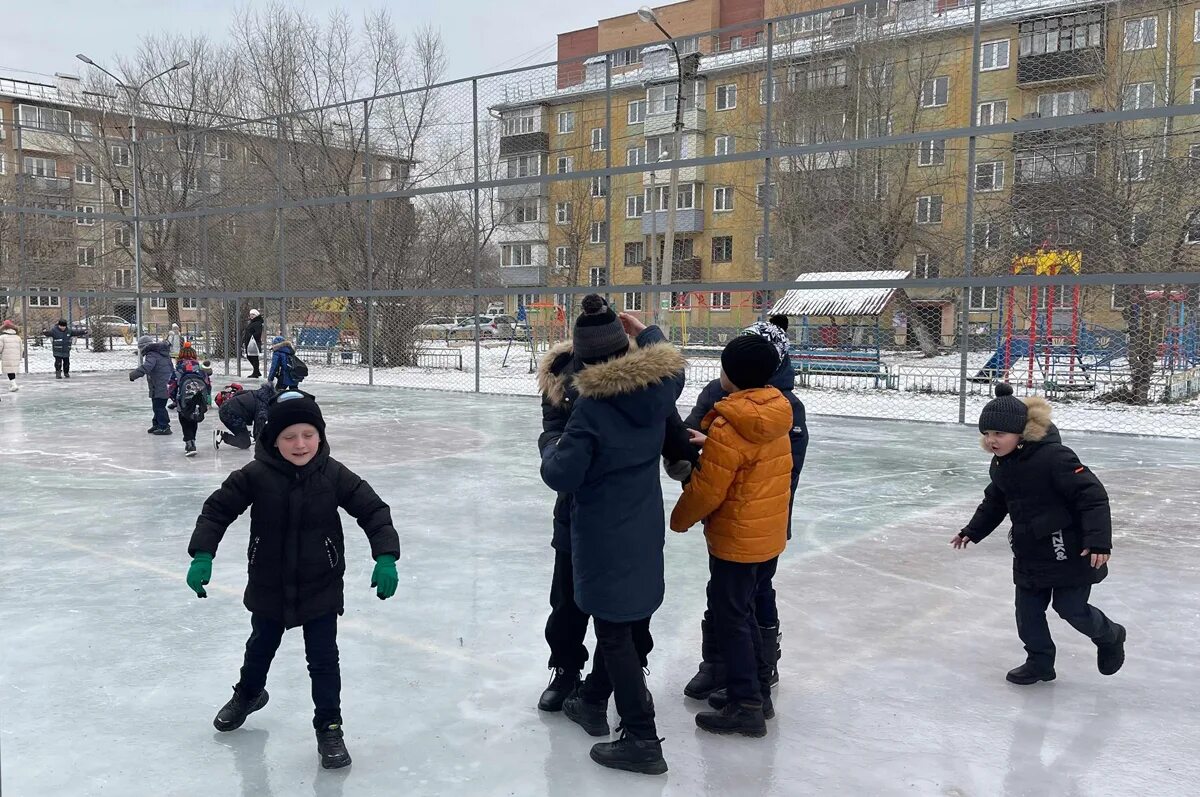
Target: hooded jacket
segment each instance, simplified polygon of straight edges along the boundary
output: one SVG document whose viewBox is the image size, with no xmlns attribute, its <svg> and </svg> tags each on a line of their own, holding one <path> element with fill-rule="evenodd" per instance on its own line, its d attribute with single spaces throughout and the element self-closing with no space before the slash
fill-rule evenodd
<svg viewBox="0 0 1200 797">
<path fill-rule="evenodd" d="M 266 422 L 267 409 L 271 400 L 275 395 L 275 391 L 270 384 L 265 384 L 253 391 L 244 391 L 224 401 L 218 411 L 218 418 L 232 433 L 236 434 L 241 430 L 251 426 L 255 431 L 255 437 Z"/>
<path fill-rule="evenodd" d="M 671 516 L 671 529 L 686 532 L 693 524 L 707 518 L 705 533 L 711 555 L 721 560 L 744 563 L 766 562 L 778 556 L 786 546 L 792 474 L 791 446 L 788 435 L 793 419 L 791 405 L 777 388 L 767 387 L 736 392 L 718 402 L 701 424 L 708 437 L 700 461 Z"/>
<path fill-rule="evenodd" d="M 263 350 L 262 342 L 264 323 L 263 317 L 261 314 L 249 320 L 245 328 L 243 329 L 240 343 L 243 351 L 245 351 L 251 339 L 255 341 L 260 354 Z"/>
<path fill-rule="evenodd" d="M 368 537 L 373 559 L 385 554 L 399 557 L 399 540 L 387 506 L 366 482 L 330 456 L 328 444 L 323 439 L 312 461 L 297 469 L 275 449 L 258 443 L 253 460 L 228 476 L 220 488 L 206 500 L 187 548 L 190 555 L 203 551 L 215 556 L 225 531 L 249 507 L 251 511 L 250 532 L 247 546 L 248 580 L 244 595 L 245 608 L 293 628 L 326 614 L 344 612 L 345 547 L 339 507 L 355 518 Z"/>
<path fill-rule="evenodd" d="M 65 358 L 70 358 L 73 337 L 82 337 L 82 335 L 76 335 L 68 328 L 61 328 L 55 325 L 43 331 L 43 336 L 52 338 L 52 352 L 54 357 Z"/>
<path fill-rule="evenodd" d="M 675 348 L 664 341 L 632 347 L 626 355 L 579 369 L 572 380 L 578 395 L 561 436 L 546 445 L 542 454 L 541 477 L 550 488 L 573 497 L 569 521 L 575 600 L 581 611 L 611 622 L 628 622 L 650 617 L 663 601 L 665 528 L 659 463 L 669 418 L 676 413 L 675 403 L 683 387 L 686 362 Z M 662 341 L 661 332 L 652 327 L 642 338 Z"/>
<path fill-rule="evenodd" d="M 537 375 L 537 383 L 542 396 L 542 432 L 538 440 L 538 451 L 542 452 L 562 435 L 579 395 L 574 383 L 575 375 L 582 365 L 574 355 L 572 343 L 567 341 L 550 349 L 540 362 Z M 694 463 L 698 457 L 698 451 L 689 441 L 687 430 L 676 411 L 668 419 L 662 454 L 669 461 L 689 460 Z M 573 503 L 570 493 L 558 493 L 554 510 L 552 546 L 557 550 L 570 552 L 570 516 Z M 633 345 L 643 347 L 664 342 L 665 337 L 657 326 L 650 326 L 638 335 Z"/>
<path fill-rule="evenodd" d="M 0 370 L 4 373 L 16 373 L 19 369 L 22 352 L 22 340 L 16 329 L 6 328 L 0 331 Z"/>
<path fill-rule="evenodd" d="M 169 386 L 174 373 L 169 344 L 165 342 L 150 343 L 141 351 L 142 361 L 139 367 L 130 371 L 130 381 L 134 381 L 144 375 L 147 379 L 150 399 L 167 399 L 169 395 Z"/>
<path fill-rule="evenodd" d="M 1039 396 L 1023 399 L 1028 407 L 1028 421 L 1017 449 L 1005 457 L 993 457 L 990 466 L 991 481 L 984 492 L 984 498 L 962 533 L 978 544 L 1009 517 L 1013 525 L 1008 536 L 1014 556 L 1013 572 L 1015 585 L 1031 589 L 1089 585 L 1101 582 L 1107 575 L 1107 565 L 1097 569 L 1090 566 L 1090 558 L 1082 555 L 1084 548 L 1096 553 L 1110 553 L 1112 531 L 1108 494 L 1099 479 L 1080 462 L 1076 454 L 1061 442 L 1060 433 L 1050 420 L 1051 406 Z"/>
<path fill-rule="evenodd" d="M 296 387 L 299 383 L 288 365 L 288 359 L 287 355 L 296 353 L 290 340 L 285 340 L 272 346 L 272 356 L 271 363 L 267 378 L 267 382 L 273 382 L 278 375 L 280 387 Z"/>
</svg>

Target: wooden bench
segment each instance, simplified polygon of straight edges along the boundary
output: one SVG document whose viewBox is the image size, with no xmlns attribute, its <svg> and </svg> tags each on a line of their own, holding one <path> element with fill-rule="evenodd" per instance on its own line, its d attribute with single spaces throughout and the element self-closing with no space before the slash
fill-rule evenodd
<svg viewBox="0 0 1200 797">
<path fill-rule="evenodd" d="M 802 348 L 793 346 L 790 355 L 793 367 L 803 384 L 808 383 L 802 378 L 809 375 L 824 375 L 873 378 L 877 388 L 881 383 L 886 387 L 890 387 L 892 380 L 889 368 L 882 360 L 878 349 L 850 348 L 846 349 L 830 348 Z"/>
</svg>

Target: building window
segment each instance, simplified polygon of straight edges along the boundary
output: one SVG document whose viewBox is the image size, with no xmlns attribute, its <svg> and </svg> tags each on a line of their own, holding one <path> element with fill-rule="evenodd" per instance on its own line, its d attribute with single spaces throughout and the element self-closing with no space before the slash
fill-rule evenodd
<svg viewBox="0 0 1200 797">
<path fill-rule="evenodd" d="M 1029 152 L 1017 153 L 1015 160 L 1015 182 L 1019 184 L 1029 184 L 1064 178 L 1091 177 L 1095 175 L 1096 155 L 1095 144 L 1083 142 Z"/>
<path fill-rule="evenodd" d="M 892 85 L 894 65 L 889 63 L 875 63 L 867 66 L 866 70 L 865 81 L 868 88 L 877 89 L 890 87 Z"/>
<path fill-rule="evenodd" d="M 925 80 L 922 85 L 920 103 L 922 108 L 933 108 L 948 105 L 948 76 L 943 76 Z"/>
<path fill-rule="evenodd" d="M 1124 166 L 1122 178 L 1131 181 L 1144 181 L 1150 179 L 1152 168 L 1152 149 L 1137 149 L 1125 152 Z"/>
<path fill-rule="evenodd" d="M 673 159 L 672 146 L 672 137 L 668 135 L 647 138 L 645 147 L 646 149 L 646 162 L 652 164 L 667 160 Z"/>
<path fill-rule="evenodd" d="M 719 156 L 729 155 L 734 153 L 734 140 L 732 136 L 728 135 L 721 135 L 714 138 L 714 155 Z"/>
<path fill-rule="evenodd" d="M 723 292 L 712 292 L 710 299 L 710 309 L 713 311 L 729 311 L 731 308 L 731 293 L 727 291 Z"/>
<path fill-rule="evenodd" d="M 643 98 L 628 102 L 627 113 L 627 121 L 629 125 L 639 124 L 644 122 L 646 114 L 646 102 Z"/>
<path fill-rule="evenodd" d="M 1154 82 L 1142 82 L 1122 86 L 1121 97 L 1121 110 L 1137 110 L 1156 107 L 1156 91 Z"/>
<path fill-rule="evenodd" d="M 151 309 L 163 310 L 167 309 L 167 299 L 157 296 L 153 296 L 150 300 Z"/>
<path fill-rule="evenodd" d="M 557 129 L 559 134 L 566 134 L 575 131 L 575 111 L 563 111 L 558 113 L 557 118 Z"/>
<path fill-rule="evenodd" d="M 978 107 L 977 122 L 978 126 L 987 126 L 1003 124 L 1008 120 L 1007 100 L 995 100 L 980 103 Z"/>
<path fill-rule="evenodd" d="M 1200 103 L 1200 77 L 1195 77 L 1192 82 L 1191 95 L 1191 100 L 1192 104 L 1196 104 Z"/>
<path fill-rule="evenodd" d="M 644 194 L 626 196 L 626 218 L 632 219 L 641 217 L 645 211 L 645 198 Z"/>
<path fill-rule="evenodd" d="M 755 238 L 754 258 L 761 260 L 763 257 L 766 238 L 763 235 L 759 234 Z M 773 259 L 774 254 L 772 250 L 769 254 L 769 259 Z"/>
<path fill-rule="evenodd" d="M 57 165 L 55 160 L 50 159 L 27 156 L 23 158 L 23 168 L 24 174 L 39 177 L 55 177 L 57 172 Z"/>
<path fill-rule="evenodd" d="M 1112 310 L 1122 310 L 1126 308 L 1125 294 L 1129 286 L 1113 285 L 1111 288 L 1110 305 Z M 1197 11 L 1198 17 L 1200 17 L 1200 11 Z"/>
<path fill-rule="evenodd" d="M 180 299 L 180 302 L 182 309 L 194 310 L 198 308 L 198 299 L 194 297 L 185 297 Z"/>
<path fill-rule="evenodd" d="M 627 312 L 637 312 L 643 310 L 643 294 L 634 292 L 626 292 L 623 296 L 623 309 Z"/>
<path fill-rule="evenodd" d="M 918 197 L 917 202 L 916 219 L 916 223 L 921 224 L 939 224 L 942 222 L 943 204 L 943 197 L 939 195 L 928 195 Z"/>
<path fill-rule="evenodd" d="M 892 119 L 890 115 L 878 117 L 870 117 L 865 120 L 864 131 L 865 138 L 877 138 L 891 135 L 892 131 Z"/>
<path fill-rule="evenodd" d="M 29 307 L 57 308 L 61 306 L 61 298 L 59 295 L 60 288 L 42 288 L 36 287 L 30 289 L 36 293 L 33 293 L 28 300 Z"/>
<path fill-rule="evenodd" d="M 606 138 L 604 128 L 592 128 L 590 136 L 591 148 L 592 151 L 603 151 L 606 147 Z"/>
<path fill-rule="evenodd" d="M 573 156 L 565 156 L 563 157 L 558 157 L 556 169 L 557 173 L 562 174 L 573 172 Z"/>
<path fill-rule="evenodd" d="M 773 78 L 772 102 L 779 102 L 781 95 L 781 90 L 782 82 L 777 78 Z M 759 80 L 759 94 L 760 104 L 766 104 L 767 100 L 766 79 L 764 78 Z"/>
<path fill-rule="evenodd" d="M 589 269 L 589 286 L 594 287 L 601 287 L 607 285 L 607 279 L 606 270 L 601 267 L 594 267 Z"/>
<path fill-rule="evenodd" d="M 114 232 L 114 244 L 119 247 L 130 248 L 132 237 L 130 228 L 125 225 L 118 225 Z"/>
<path fill-rule="evenodd" d="M 636 266 L 641 264 L 645 259 L 645 247 L 643 242 L 624 243 L 624 265 L 629 266 Z"/>
<path fill-rule="evenodd" d="M 679 96 L 679 88 L 676 83 L 652 86 L 647 89 L 648 113 L 652 115 L 663 114 L 674 114 Z M 705 107 L 706 79 L 696 79 L 686 83 L 683 88 L 684 111 Z"/>
<path fill-rule="evenodd" d="M 535 132 L 537 127 L 539 111 L 535 109 L 526 109 L 515 112 L 504 119 L 504 135 L 509 136 Z"/>
<path fill-rule="evenodd" d="M 940 268 L 936 257 L 929 253 L 916 253 L 914 257 L 913 275 L 917 278 L 922 279 L 937 279 L 940 274 Z"/>
<path fill-rule="evenodd" d="M 110 148 L 112 161 L 115 166 L 128 167 L 130 164 L 130 152 L 128 148 L 123 145 L 114 145 Z"/>
<path fill-rule="evenodd" d="M 1189 156 L 1188 168 L 1193 171 L 1200 171 L 1200 144 L 1191 144 L 1189 147 Z"/>
<path fill-rule="evenodd" d="M 712 258 L 714 263 L 719 262 L 731 262 L 733 258 L 733 236 L 716 236 L 712 238 Z"/>
<path fill-rule="evenodd" d="M 96 254 L 95 247 L 77 247 L 77 266 L 90 267 L 95 266 Z"/>
<path fill-rule="evenodd" d="M 72 129 L 71 112 L 45 107 L 33 106 L 22 104 L 17 106 L 16 123 L 22 127 L 61 133 L 69 135 Z"/>
<path fill-rule="evenodd" d="M 642 51 L 641 47 L 632 47 L 613 53 L 611 57 L 613 67 L 621 67 L 636 64 L 642 62 Z"/>
<path fill-rule="evenodd" d="M 715 109 L 718 111 L 728 110 L 736 108 L 737 100 L 737 84 L 725 84 L 716 87 Z"/>
<path fill-rule="evenodd" d="M 565 225 L 571 223 L 573 218 L 572 203 L 568 202 L 558 202 L 556 205 L 556 223 L 560 225 Z"/>
<path fill-rule="evenodd" d="M 671 310 L 685 310 L 690 308 L 690 294 L 686 292 L 672 292 L 671 297 Z"/>
<path fill-rule="evenodd" d="M 973 232 L 974 246 L 977 252 L 982 251 L 998 251 L 1001 247 L 1000 226 L 991 222 L 975 222 Z"/>
<path fill-rule="evenodd" d="M 567 268 L 574 264 L 570 248 L 565 246 L 558 246 L 555 251 L 555 265 L 559 268 Z"/>
<path fill-rule="evenodd" d="M 702 187 L 689 183 L 678 186 L 676 196 L 676 206 L 678 210 L 686 210 L 697 209 L 701 207 Z M 647 200 L 646 205 L 647 209 L 664 211 L 668 209 L 667 198 L 669 187 L 659 186 L 652 190 L 646 189 Z"/>
<path fill-rule="evenodd" d="M 501 246 L 502 266 L 527 266 L 532 265 L 532 244 L 507 244 Z"/>
<path fill-rule="evenodd" d="M 132 204 L 132 197 L 129 189 L 113 188 L 113 198 L 116 205 L 123 208 L 129 208 Z"/>
<path fill-rule="evenodd" d="M 592 222 L 590 230 L 590 242 L 593 244 L 599 244 L 604 242 L 607 232 L 607 223 L 602 221 Z"/>
<path fill-rule="evenodd" d="M 975 176 L 975 189 L 980 192 L 1001 191 L 1004 187 L 1004 163 L 998 161 L 976 164 Z"/>
<path fill-rule="evenodd" d="M 1001 70 L 1009 67 L 1009 40 L 1004 40 L 981 43 L 980 70 L 985 71 Z"/>
<path fill-rule="evenodd" d="M 503 216 L 507 222 L 517 224 L 541 221 L 541 202 L 538 198 L 527 199 L 503 202 L 501 206 Z"/>
<path fill-rule="evenodd" d="M 999 288 L 995 287 L 971 287 L 969 290 L 969 309 L 972 311 L 993 311 L 998 309 L 999 292 Z"/>
<path fill-rule="evenodd" d="M 506 161 L 506 174 L 508 178 L 512 178 L 536 176 L 541 175 L 541 156 L 536 154 L 531 154 L 511 158 Z"/>
<path fill-rule="evenodd" d="M 945 163 L 945 139 L 941 140 L 929 140 L 920 142 L 918 146 L 918 165 L 924 167 L 942 165 Z"/>
<path fill-rule="evenodd" d="M 640 146 L 627 148 L 627 158 L 626 165 L 632 166 L 644 164 L 645 160 L 645 154 L 644 149 Z"/>
<path fill-rule="evenodd" d="M 95 222 L 94 214 L 95 210 L 94 206 L 86 205 L 77 205 L 76 210 L 77 216 L 75 224 L 82 226 L 94 226 Z"/>
<path fill-rule="evenodd" d="M 94 184 L 94 175 L 92 166 L 84 164 L 77 164 L 75 168 L 75 182 L 83 184 Z"/>
<path fill-rule="evenodd" d="M 1200 215 L 1195 215 L 1190 221 L 1186 233 L 1185 238 L 1186 244 L 1200 244 Z"/>
<path fill-rule="evenodd" d="M 774 206 L 775 202 L 776 185 L 772 183 L 769 192 L 764 184 L 761 183 L 756 185 L 756 204 L 761 207 L 768 203 Z"/>
<path fill-rule="evenodd" d="M 1081 90 L 1043 94 L 1038 97 L 1038 114 L 1043 117 L 1049 117 L 1080 114 L 1087 111 L 1090 103 L 1090 94 L 1086 91 Z"/>
<path fill-rule="evenodd" d="M 7 167 L 6 154 L 0 151 L 0 175 L 7 174 Z M 0 125 L 2 125 L 1 121 Z"/>
<path fill-rule="evenodd" d="M 803 74 L 804 85 L 809 91 L 827 88 L 843 87 L 847 85 L 848 74 L 845 62 L 840 61 L 807 70 Z M 795 83 L 801 75 L 798 71 L 791 71 L 788 77 L 790 87 L 795 87 Z"/>
<path fill-rule="evenodd" d="M 1124 41 L 1123 50 L 1132 51 L 1155 48 L 1157 44 L 1157 17 L 1151 17 L 1127 20 L 1124 27 Z"/>
<path fill-rule="evenodd" d="M 113 273 L 114 281 L 114 287 L 122 289 L 132 289 L 134 286 L 133 269 L 118 269 Z"/>
<path fill-rule="evenodd" d="M 1019 24 L 1019 56 L 1023 57 L 1100 47 L 1103 33 L 1103 11 L 1094 10 L 1056 17 L 1028 20 Z"/>
<path fill-rule="evenodd" d="M 739 35 L 736 35 L 729 38 L 729 48 L 731 51 L 743 49 L 743 37 Z"/>
<path fill-rule="evenodd" d="M 726 186 L 714 188 L 714 193 L 713 208 L 714 212 L 721 212 L 732 211 L 734 208 L 734 191 L 732 187 Z"/>
<path fill-rule="evenodd" d="M 593 197 L 603 197 L 607 195 L 608 183 L 608 176 L 601 175 L 592 177 L 590 183 L 590 195 Z"/>
</svg>

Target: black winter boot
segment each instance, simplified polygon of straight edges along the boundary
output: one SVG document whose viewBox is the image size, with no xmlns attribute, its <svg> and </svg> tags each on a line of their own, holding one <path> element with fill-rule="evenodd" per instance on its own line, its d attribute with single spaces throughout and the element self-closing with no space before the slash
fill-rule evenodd
<svg viewBox="0 0 1200 797">
<path fill-rule="evenodd" d="M 245 700 L 235 688 L 233 696 L 219 711 L 213 722 L 215 728 L 219 731 L 226 732 L 234 730 L 242 726 L 248 715 L 260 709 L 268 703 L 269 696 L 265 688 L 254 700 Z"/>
<path fill-rule="evenodd" d="M 726 689 L 721 689 L 713 692 L 709 697 L 707 701 L 709 706 L 715 709 L 720 710 L 724 708 L 729 702 L 728 694 Z M 771 696 L 768 694 L 762 697 L 762 706 L 763 714 L 765 719 L 774 719 L 775 713 Z"/>
<path fill-rule="evenodd" d="M 719 711 L 698 713 L 695 718 L 697 726 L 703 730 L 719 734 L 739 734 L 752 737 L 761 737 L 767 734 L 763 701 L 732 701 L 727 703 Z"/>
<path fill-rule="evenodd" d="M 1115 624 L 1116 632 L 1116 640 L 1109 644 L 1098 645 L 1097 663 L 1099 672 L 1104 675 L 1112 675 L 1119 671 L 1123 665 L 1125 658 L 1124 644 L 1127 636 L 1125 627 Z"/>
<path fill-rule="evenodd" d="M 322 767 L 326 769 L 341 768 L 350 765 L 352 761 L 344 742 L 342 726 L 340 721 L 328 723 L 321 728 L 316 730 L 317 745 Z"/>
<path fill-rule="evenodd" d="M 702 620 L 702 659 L 697 672 L 684 688 L 685 696 L 698 700 L 705 700 L 713 691 L 724 687 L 726 679 L 726 668 L 721 656 L 714 628 L 709 622 Z"/>
<path fill-rule="evenodd" d="M 1056 673 L 1052 668 L 1048 670 L 1034 666 L 1028 661 L 1007 673 L 1006 680 L 1012 683 L 1020 685 L 1029 685 L 1044 681 L 1053 681 L 1056 677 Z"/>
<path fill-rule="evenodd" d="M 562 711 L 571 720 L 583 728 L 591 736 L 606 736 L 611 733 L 607 715 L 607 700 L 603 703 L 588 702 L 581 693 L 582 689 L 576 689 L 562 704 Z"/>
<path fill-rule="evenodd" d="M 590 755 L 593 761 L 605 767 L 638 773 L 657 775 L 667 773 L 668 767 L 662 754 L 661 739 L 640 740 L 633 737 L 625 730 L 618 741 L 597 743 L 591 748 Z"/>
<path fill-rule="evenodd" d="M 576 671 L 568 671 L 562 668 L 554 668 L 551 680 L 539 699 L 538 708 L 543 711 L 556 712 L 561 710 L 564 702 L 578 687 L 580 683 L 580 673 Z"/>
<path fill-rule="evenodd" d="M 774 687 L 779 684 L 779 675 L 778 664 L 781 654 L 781 634 L 779 625 L 770 627 L 760 626 L 760 631 L 762 639 L 762 647 L 764 659 L 770 668 L 770 674 L 767 682 L 769 686 Z"/>
</svg>

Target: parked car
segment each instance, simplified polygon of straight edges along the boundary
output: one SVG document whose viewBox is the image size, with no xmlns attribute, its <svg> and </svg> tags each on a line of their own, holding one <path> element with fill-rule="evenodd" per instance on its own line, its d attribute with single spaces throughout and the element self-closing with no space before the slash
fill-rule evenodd
<svg viewBox="0 0 1200 797">
<path fill-rule="evenodd" d="M 497 329 L 497 337 L 504 340 L 510 339 L 523 340 L 528 338 L 529 327 L 527 321 L 519 321 L 514 317 L 510 315 L 499 315 L 494 318 Z"/>
<path fill-rule="evenodd" d="M 80 334 L 96 334 L 110 336 L 120 335 L 127 336 L 135 334 L 135 324 L 118 316 L 108 315 L 81 318 L 74 323 L 73 330 Z"/>
<path fill-rule="evenodd" d="M 481 315 L 477 317 L 469 317 L 460 321 L 449 333 L 450 339 L 474 339 L 476 326 L 478 327 L 480 338 L 494 338 L 498 336 L 498 328 L 495 318 Z"/>
<path fill-rule="evenodd" d="M 414 331 L 417 337 L 440 339 L 449 339 L 451 331 L 458 327 L 458 319 L 447 316 L 433 317 L 426 320 L 414 327 Z"/>
</svg>

